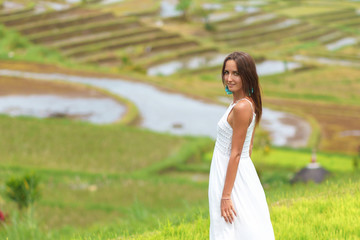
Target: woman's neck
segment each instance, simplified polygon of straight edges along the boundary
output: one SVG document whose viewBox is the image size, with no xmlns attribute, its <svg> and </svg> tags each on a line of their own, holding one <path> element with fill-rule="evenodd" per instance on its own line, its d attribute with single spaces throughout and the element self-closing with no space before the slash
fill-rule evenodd
<svg viewBox="0 0 360 240">
<path fill-rule="evenodd" d="M 233 103 L 234 103 L 241 99 L 246 97 L 246 96 L 244 92 L 233 92 Z"/>
</svg>

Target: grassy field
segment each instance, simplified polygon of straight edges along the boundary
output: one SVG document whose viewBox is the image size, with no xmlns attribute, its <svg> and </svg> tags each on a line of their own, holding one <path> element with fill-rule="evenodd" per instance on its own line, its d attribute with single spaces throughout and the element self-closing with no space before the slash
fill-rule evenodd
<svg viewBox="0 0 360 240">
<path fill-rule="evenodd" d="M 144 234 L 134 238 L 141 239 L 145 236 L 169 237 L 167 231 L 172 231 L 175 239 L 185 239 L 188 234 L 195 234 L 196 239 L 204 239 L 207 235 L 208 220 L 206 215 L 207 209 L 207 192 L 208 176 L 213 144 L 210 139 L 175 137 L 118 125 L 101 126 L 55 119 L 12 118 L 1 115 L 0 126 L 3 137 L 0 145 L 2 154 L 0 181 L 3 183 L 12 176 L 17 176 L 30 171 L 36 172 L 41 178 L 41 199 L 35 204 L 32 220 L 28 224 L 22 217 L 16 217 L 15 205 L 9 202 L 0 204 L 11 216 L 10 224 L 0 236 L 14 236 L 19 233 L 27 237 L 18 239 L 37 239 L 41 235 L 41 239 L 67 239 L 71 237 L 83 239 L 97 239 L 99 232 L 103 233 L 99 239 L 110 239 L 111 234 L 117 237 Z M 307 206 L 315 216 L 319 210 L 315 206 L 319 203 L 328 205 L 332 202 L 341 204 L 346 198 L 350 207 L 358 200 L 359 195 L 337 196 L 342 190 L 349 194 L 354 192 L 353 188 L 358 188 L 359 175 L 353 169 L 353 156 L 340 154 L 318 153 L 318 162 L 332 173 L 329 183 L 291 186 L 288 182 L 296 172 L 310 161 L 311 149 L 300 150 L 281 148 L 272 148 L 267 152 L 256 150 L 252 157 L 260 175 L 271 208 L 274 226 L 280 236 L 286 236 L 283 226 L 288 219 L 298 216 L 292 211 L 299 212 Z M 198 232 L 187 231 L 177 236 L 183 227 L 201 220 L 202 224 L 193 230 Z M 24 233 L 35 231 L 40 235 L 29 237 Z M 310 235 L 314 230 L 310 227 L 303 231 Z M 326 200 L 325 195 L 334 197 Z M 31 230 L 30 223 L 36 228 Z M 353 211 L 358 211 L 355 204 Z M 341 235 L 334 235 L 341 239 Z"/>
<path fill-rule="evenodd" d="M 176 174 L 169 175 L 165 174 L 147 175 L 129 174 L 125 176 L 118 174 L 100 174 L 51 170 L 38 170 L 43 182 L 43 197 L 35 207 L 35 217 L 29 223 L 15 215 L 12 219 L 14 222 L 0 232 L 1 236 L 11 236 L 22 235 L 24 239 L 207 239 L 209 224 L 207 209 L 207 180 L 201 182 L 195 181 L 189 176 L 201 170 L 183 170 L 179 167 Z M 254 152 L 253 159 L 259 171 L 266 193 L 274 229 L 277 239 L 308 239 L 316 236 L 317 239 L 360 239 L 359 224 L 356 216 L 360 213 L 359 198 L 360 179 L 359 171 L 354 171 L 352 160 L 352 156 L 338 154 L 318 153 L 318 162 L 333 174 L 323 184 L 302 184 L 290 185 L 289 181 L 296 171 L 307 164 L 311 155 L 310 149 L 299 150 L 279 148 L 273 148 L 266 154 L 259 151 Z M 18 174 L 28 169 L 19 167 L 5 167 L 1 176 L 5 178 L 13 174 Z M 204 154 L 201 160 L 209 166 L 209 161 Z M 97 190 L 91 191 L 91 186 L 97 186 Z M 106 213 L 106 217 L 102 216 L 101 212 Z M 189 165 L 186 160 L 183 164 Z M 122 187 L 119 192 L 119 183 Z"/>
<path fill-rule="evenodd" d="M 321 187 L 321 192 L 316 186 L 306 186 L 305 196 L 300 197 L 284 198 L 280 201 L 271 203 L 271 217 L 276 239 L 360 239 L 359 223 L 356 216 L 360 214 L 360 207 L 358 203 L 360 197 L 359 192 L 359 182 L 348 181 L 343 183 L 333 182 L 328 182 Z M 209 218 L 199 213 L 196 219 L 192 222 L 183 222 L 179 224 L 174 224 L 170 222 L 164 223 L 159 230 L 136 236 L 128 239 L 200 239 L 208 239 Z M 123 239 L 120 237 L 115 238 L 116 234 L 112 236 L 108 233 L 108 237 L 106 234 L 95 236 L 95 235 L 85 238 L 80 237 L 74 239 L 102 239 Z M 297 191 L 304 194 L 301 186 Z M 296 190 L 291 192 L 297 194 Z M 273 193 L 268 192 L 268 196 Z"/>
<path fill-rule="evenodd" d="M 51 119 L 15 118 L 0 116 L 0 126 L 3 136 L 1 143 L 2 160 L 1 165 L 1 186 L 11 176 L 33 171 L 41 177 L 42 198 L 36 206 L 36 214 L 41 226 L 47 229 L 58 229 L 64 227 L 88 227 L 95 223 L 108 222 L 116 219 L 126 225 L 135 219 L 142 220 L 152 226 L 157 223 L 154 220 L 155 213 L 165 214 L 167 209 L 174 209 L 198 202 L 204 197 L 197 189 L 203 185 L 184 180 L 158 176 L 157 172 L 166 169 L 195 157 L 201 157 L 201 153 L 209 150 L 213 144 L 212 140 L 187 137 L 178 137 L 162 134 L 156 134 L 149 131 L 118 125 L 99 126 L 67 120 Z M 8 203 L 4 206 L 9 213 L 14 210 L 15 205 Z M 168 188 L 176 190 L 169 192 Z M 182 196 L 187 192 L 187 197 Z M 133 229 L 139 228 L 134 225 Z"/>
</svg>

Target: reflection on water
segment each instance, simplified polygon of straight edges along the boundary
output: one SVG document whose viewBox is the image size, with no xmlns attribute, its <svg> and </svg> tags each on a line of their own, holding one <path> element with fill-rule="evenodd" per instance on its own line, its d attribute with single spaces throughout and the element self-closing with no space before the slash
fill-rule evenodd
<svg viewBox="0 0 360 240">
<path fill-rule="evenodd" d="M 117 102 L 111 99 L 93 98 L 69 98 L 60 96 L 48 95 L 30 95 L 26 96 L 13 95 L 9 96 L 0 96 L 0 113 L 7 114 L 13 116 L 18 116 L 22 115 L 27 116 L 32 116 L 42 118 L 54 116 L 67 116 L 99 124 L 111 123 L 120 119 L 125 112 L 125 107 L 121 105 Z"/>
<path fill-rule="evenodd" d="M 360 63 L 358 62 L 347 60 L 338 59 L 334 59 L 323 57 L 313 57 L 301 55 L 295 55 L 293 58 L 297 61 L 317 62 L 317 63 L 329 65 L 334 65 L 349 66 L 360 67 Z"/>
<path fill-rule="evenodd" d="M 2 7 L 3 7 L 2 11 L 8 12 L 20 10 L 24 8 L 24 5 L 22 4 L 11 1 L 3 1 L 2 3 Z M 0 2 L 1 4 L 1 0 Z"/>
<path fill-rule="evenodd" d="M 211 22 L 215 22 L 225 19 L 229 18 L 231 15 L 231 13 L 227 12 L 222 12 L 220 13 L 212 13 L 208 15 L 208 21 Z M 205 22 L 205 20 L 202 21 Z"/>
<path fill-rule="evenodd" d="M 35 5 L 34 10 L 35 13 L 41 13 L 49 10 L 50 9 L 54 10 L 55 11 L 59 11 L 67 9 L 71 6 L 67 4 L 64 4 L 52 2 L 40 1 L 42 2 L 39 2 Z"/>
<path fill-rule="evenodd" d="M 124 0 L 102 0 L 100 3 L 103 5 L 111 4 L 116 3 L 122 2 Z"/>
<path fill-rule="evenodd" d="M 300 23 L 300 20 L 296 19 L 287 19 L 283 21 L 272 25 L 266 28 L 268 30 L 275 30 L 289 27 L 290 26 L 296 25 Z"/>
<path fill-rule="evenodd" d="M 283 61 L 273 60 L 267 60 L 260 63 L 257 63 L 256 66 L 259 77 L 260 76 L 275 74 L 286 72 L 286 71 L 294 69 L 299 68 L 303 65 L 299 64 L 301 63 Z"/>
<path fill-rule="evenodd" d="M 221 54 L 209 56 L 197 56 L 185 59 L 180 60 L 176 60 L 161 64 L 148 68 L 147 74 L 151 76 L 161 75 L 166 76 L 170 75 L 182 69 L 196 69 L 202 67 L 209 67 L 218 65 L 222 65 L 224 60 L 227 55 Z M 258 73 L 260 75 L 267 75 L 280 73 L 285 72 L 288 70 L 299 68 L 303 65 L 299 64 L 301 63 L 272 60 L 267 60 L 256 64 Z"/>
<path fill-rule="evenodd" d="M 215 137 L 216 133 L 216 124 L 224 111 L 224 107 L 219 105 L 211 104 L 192 99 L 180 94 L 169 93 L 162 91 L 155 87 L 144 83 L 125 81 L 121 79 L 102 78 L 78 76 L 55 73 L 33 73 L 1 69 L 0 75 L 13 76 L 36 79 L 49 80 L 60 80 L 92 85 L 105 89 L 113 93 L 128 99 L 136 105 L 141 115 L 142 121 L 140 125 L 145 128 L 160 132 L 169 132 L 175 134 L 183 135 L 187 134 L 192 135 L 199 135 Z"/>
<path fill-rule="evenodd" d="M 261 122 L 261 126 L 265 129 L 270 132 L 270 136 L 273 144 L 277 146 L 282 146 L 286 145 L 294 147 L 306 146 L 309 137 L 311 133 L 311 126 L 304 120 L 296 116 L 291 114 L 273 110 L 267 108 L 263 108 L 263 117 Z"/>
<path fill-rule="evenodd" d="M 317 38 L 317 41 L 321 42 L 330 41 L 335 38 L 340 37 L 338 36 L 342 35 L 342 32 L 336 31 L 334 32 L 332 32 L 321 36 Z"/>
<path fill-rule="evenodd" d="M 78 76 L 55 73 L 38 73 L 24 72 L 12 70 L 0 69 L 0 75 L 37 79 L 50 80 L 59 80 L 87 84 L 106 89 L 113 93 L 126 98 L 133 102 L 138 108 L 142 118 L 141 126 L 150 129 L 160 132 L 168 132 L 181 135 L 198 135 L 209 136 L 216 139 L 216 127 L 217 123 L 226 110 L 226 107 L 214 104 L 207 103 L 197 100 L 189 98 L 183 95 L 161 91 L 157 88 L 144 83 L 125 81 L 121 79 L 116 79 L 93 77 Z M 288 137 L 293 137 L 292 134 L 296 134 L 297 130 L 293 130 L 293 127 L 286 127 L 290 124 L 285 122 L 279 117 L 271 117 L 272 112 L 264 110 L 263 120 L 268 119 L 267 126 L 277 144 L 282 144 L 291 145 L 291 141 Z M 298 122 L 294 119 L 290 125 L 294 125 L 296 129 L 299 128 L 302 132 L 306 132 Z M 309 136 L 304 134 L 301 139 L 306 143 Z M 289 117 L 284 112 L 283 117 Z M 225 102 L 230 103 L 229 97 Z M 285 131 L 279 131 L 282 129 L 290 129 Z M 287 140 L 276 140 L 277 138 Z"/>
<path fill-rule="evenodd" d="M 206 10 L 218 10 L 222 8 L 222 4 L 214 3 L 204 3 L 203 5 L 202 3 L 202 8 Z"/>
<path fill-rule="evenodd" d="M 213 55 L 209 55 L 197 56 L 186 58 L 180 60 L 176 60 L 161 64 L 148 68 L 147 73 L 147 75 L 154 76 L 159 75 L 163 75 L 165 76 L 170 75 L 182 69 L 197 69 L 195 68 L 214 66 L 222 64 L 226 55 L 222 54 L 217 54 Z"/>
<path fill-rule="evenodd" d="M 263 0 L 252 0 L 247 2 L 249 3 L 249 4 L 257 6 L 261 5 L 265 5 L 269 3 L 268 2 Z"/>
<path fill-rule="evenodd" d="M 234 9 L 237 12 L 244 12 L 251 13 L 258 12 L 259 10 L 259 8 L 248 6 L 236 5 Z"/>
<path fill-rule="evenodd" d="M 83 0 L 65 0 L 65 2 L 73 4 L 74 3 L 79 3 Z"/>
<path fill-rule="evenodd" d="M 164 18 L 175 17 L 182 15 L 182 11 L 180 11 L 176 9 L 177 1 L 171 0 L 163 0 L 161 1 L 160 12 L 160 16 Z"/>
<path fill-rule="evenodd" d="M 348 38 L 344 38 L 332 43 L 326 45 L 327 49 L 331 51 L 336 50 L 342 47 L 350 45 L 353 45 L 357 43 L 357 40 L 355 38 L 351 37 L 346 37 Z"/>
<path fill-rule="evenodd" d="M 253 16 L 249 17 L 244 20 L 244 24 L 250 25 L 250 24 L 260 21 L 264 21 L 272 19 L 276 17 L 276 15 L 274 14 L 268 13 L 270 14 L 265 14 Z"/>
</svg>

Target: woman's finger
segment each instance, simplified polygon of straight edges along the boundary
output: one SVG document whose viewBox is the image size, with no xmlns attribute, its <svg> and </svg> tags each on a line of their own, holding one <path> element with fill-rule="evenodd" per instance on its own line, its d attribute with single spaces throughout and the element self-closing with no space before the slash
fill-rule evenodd
<svg viewBox="0 0 360 240">
<path fill-rule="evenodd" d="M 227 215 L 225 211 L 222 211 L 221 215 L 224 219 L 227 223 Z"/>
<path fill-rule="evenodd" d="M 231 210 L 232 210 L 235 216 L 237 216 L 236 212 L 233 206 L 231 206 Z"/>
<path fill-rule="evenodd" d="M 225 214 L 229 222 L 231 223 L 232 218 L 231 214 L 229 210 L 227 210 L 226 209 Z"/>
<path fill-rule="evenodd" d="M 231 211 L 229 211 L 228 214 L 230 221 L 230 223 L 232 223 L 234 218 L 233 217 L 233 213 L 232 215 Z"/>
<path fill-rule="evenodd" d="M 231 213 L 230 209 L 228 209 L 226 210 L 226 214 L 228 217 L 232 217 L 232 213 Z"/>
</svg>

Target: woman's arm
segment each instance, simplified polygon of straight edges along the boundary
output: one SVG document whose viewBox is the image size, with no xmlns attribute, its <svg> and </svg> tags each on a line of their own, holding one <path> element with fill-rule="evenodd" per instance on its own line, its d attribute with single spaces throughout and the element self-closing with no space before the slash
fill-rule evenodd
<svg viewBox="0 0 360 240">
<path fill-rule="evenodd" d="M 231 199 L 231 194 L 234 184 L 239 163 L 242 150 L 250 120 L 249 120 L 252 114 L 252 111 L 249 103 L 241 101 L 234 106 L 232 113 L 232 119 L 230 123 L 233 129 L 232 143 L 232 147 L 226 175 L 224 187 L 222 195 L 221 208 L 221 212 L 226 221 L 232 223 L 233 219 L 232 211 L 236 215 Z"/>
</svg>

